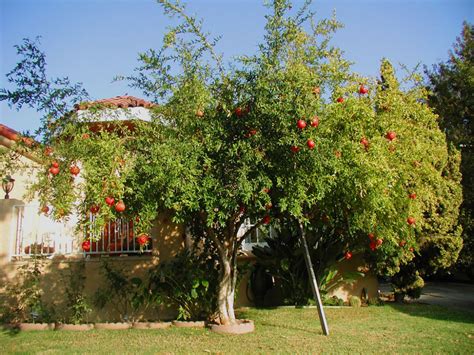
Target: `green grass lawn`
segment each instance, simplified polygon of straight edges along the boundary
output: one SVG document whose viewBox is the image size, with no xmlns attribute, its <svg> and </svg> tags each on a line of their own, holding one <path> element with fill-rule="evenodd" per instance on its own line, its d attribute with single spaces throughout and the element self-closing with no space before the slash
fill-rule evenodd
<svg viewBox="0 0 474 355">
<path fill-rule="evenodd" d="M 474 313 L 453 311 L 442 307 L 416 304 L 377 307 L 325 309 L 331 333 L 329 337 L 322 336 L 316 309 L 246 309 L 239 312 L 239 317 L 253 319 L 256 325 L 256 331 L 250 334 L 229 336 L 212 333 L 206 329 L 194 329 L 172 328 L 160 330 L 96 330 L 85 332 L 51 331 L 10 333 L 4 330 L 0 334 L 0 353 L 136 353 L 300 353 L 450 353 L 472 354 L 474 350 Z"/>
</svg>

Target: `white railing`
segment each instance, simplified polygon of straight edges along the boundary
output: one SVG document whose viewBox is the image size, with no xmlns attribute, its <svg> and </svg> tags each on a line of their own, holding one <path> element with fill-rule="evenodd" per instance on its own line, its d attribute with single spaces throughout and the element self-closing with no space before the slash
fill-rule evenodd
<svg viewBox="0 0 474 355">
<path fill-rule="evenodd" d="M 15 238 L 14 249 L 11 254 L 13 258 L 24 257 L 29 257 L 33 255 L 51 257 L 58 255 L 64 255 L 81 254 L 86 256 L 105 255 L 114 256 L 134 254 L 151 253 L 151 240 L 141 250 L 136 238 L 135 230 L 133 221 L 125 219 L 117 219 L 106 224 L 99 232 L 93 233 L 95 220 L 93 215 L 89 216 L 92 226 L 82 234 L 76 232 L 77 218 L 71 217 L 68 222 L 64 223 L 57 222 L 45 215 L 40 213 L 38 205 L 18 205 L 13 207 L 16 221 L 14 234 Z M 82 250 L 82 242 L 87 239 L 91 240 L 89 251 Z"/>
<path fill-rule="evenodd" d="M 59 223 L 52 220 L 46 216 L 39 213 L 39 205 L 18 205 L 13 207 L 16 220 L 14 250 L 12 254 L 13 257 L 37 255 L 50 256 L 59 254 L 66 255 L 75 253 L 77 249 L 75 243 L 73 231 L 74 229 L 74 220 L 67 223 Z"/>
<path fill-rule="evenodd" d="M 118 219 L 108 223 L 98 232 L 95 233 L 91 231 L 96 229 L 94 225 L 95 221 L 94 215 L 90 214 L 91 227 L 85 233 L 85 238 L 91 240 L 90 250 L 85 252 L 86 255 L 123 255 L 132 254 L 151 253 L 151 240 L 141 250 L 136 238 L 137 236 L 135 232 L 134 224 L 133 220 L 123 219 Z"/>
</svg>

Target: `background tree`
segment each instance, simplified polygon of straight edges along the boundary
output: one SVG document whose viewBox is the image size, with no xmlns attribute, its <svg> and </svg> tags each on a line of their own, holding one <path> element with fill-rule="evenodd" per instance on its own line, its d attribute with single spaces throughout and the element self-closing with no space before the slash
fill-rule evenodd
<svg viewBox="0 0 474 355">
<path fill-rule="evenodd" d="M 426 67 L 425 72 L 429 80 L 428 87 L 431 92 L 429 99 L 430 104 L 439 116 L 440 125 L 446 134 L 448 141 L 461 151 L 462 158 L 461 163 L 463 194 L 463 200 L 460 219 L 464 230 L 463 236 L 464 244 L 459 260 L 459 264 L 462 270 L 468 273 L 471 279 L 474 275 L 474 264 L 473 260 L 474 250 L 474 158 L 473 150 L 474 140 L 474 25 L 464 22 L 461 37 L 457 39 L 448 61 L 436 65 L 430 70 Z"/>
</svg>

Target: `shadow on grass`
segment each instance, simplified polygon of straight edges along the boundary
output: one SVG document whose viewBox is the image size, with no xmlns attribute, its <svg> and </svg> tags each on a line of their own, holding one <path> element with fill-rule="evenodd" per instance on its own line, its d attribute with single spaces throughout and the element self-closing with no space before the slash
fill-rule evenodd
<svg viewBox="0 0 474 355">
<path fill-rule="evenodd" d="M 298 331 L 303 332 L 314 335 L 323 335 L 322 331 L 318 330 L 319 331 L 314 330 L 310 330 L 289 325 L 271 323 L 267 322 L 260 322 L 259 324 L 263 326 L 272 327 L 280 329 L 285 329 L 293 331 Z"/>
<path fill-rule="evenodd" d="M 423 303 L 406 303 L 402 304 L 396 303 L 388 302 L 385 304 L 398 311 L 411 316 L 427 318 L 436 320 L 463 323 L 474 324 L 474 313 L 468 312 L 463 312 L 462 310 L 452 309 L 442 306 L 425 304 Z"/>
<path fill-rule="evenodd" d="M 323 335 L 322 331 L 318 327 L 318 330 L 312 330 L 299 327 L 288 324 L 274 323 L 267 321 L 262 321 L 258 320 L 258 325 L 275 328 L 282 330 L 284 329 L 292 331 L 297 331 L 306 333 L 314 335 Z M 236 313 L 238 319 L 252 319 L 253 314 L 250 313 L 245 310 L 238 310 Z M 279 307 L 263 307 L 261 308 L 253 308 L 256 310 L 277 310 Z"/>
<path fill-rule="evenodd" d="M 7 326 L 0 326 L 0 334 L 2 334 L 10 336 L 15 336 L 19 334 L 21 330 L 20 329 L 19 327 Z"/>
</svg>

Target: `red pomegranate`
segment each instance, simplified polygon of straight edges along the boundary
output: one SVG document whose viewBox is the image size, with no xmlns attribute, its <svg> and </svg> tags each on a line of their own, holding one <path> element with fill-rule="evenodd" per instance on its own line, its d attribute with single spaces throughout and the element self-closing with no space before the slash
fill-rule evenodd
<svg viewBox="0 0 474 355">
<path fill-rule="evenodd" d="M 144 246 L 148 243 L 149 237 L 147 234 L 143 233 L 136 237 L 136 239 L 137 241 L 140 246 Z"/>
<path fill-rule="evenodd" d="M 394 131 L 391 131 L 387 132 L 385 137 L 390 141 L 393 141 L 396 137 L 396 133 Z"/>
<path fill-rule="evenodd" d="M 268 225 L 271 221 L 271 217 L 269 215 L 265 215 L 263 219 L 263 224 L 264 224 Z"/>
<path fill-rule="evenodd" d="M 315 115 L 312 120 L 311 122 L 311 126 L 316 128 L 317 127 L 319 126 L 319 117 L 316 115 Z"/>
<path fill-rule="evenodd" d="M 115 199 L 113 197 L 109 196 L 105 198 L 105 203 L 110 206 L 111 206 L 115 203 Z"/>
<path fill-rule="evenodd" d="M 79 174 L 80 170 L 80 168 L 78 166 L 74 165 L 70 167 L 70 173 L 73 175 L 77 176 Z"/>
<path fill-rule="evenodd" d="M 85 240 L 82 244 L 82 248 L 84 252 L 89 252 L 91 248 L 91 242 L 89 240 Z"/>
<path fill-rule="evenodd" d="M 369 245 L 370 249 L 373 251 L 375 251 L 377 247 L 377 245 L 375 241 L 371 241 Z"/>
<path fill-rule="evenodd" d="M 126 207 L 123 201 L 119 201 L 115 206 L 115 210 L 118 212 L 122 212 L 125 211 Z"/>
<path fill-rule="evenodd" d="M 58 167 L 53 167 L 55 166 L 49 168 L 49 172 L 53 175 L 55 175 L 59 174 L 60 171 Z"/>
</svg>

